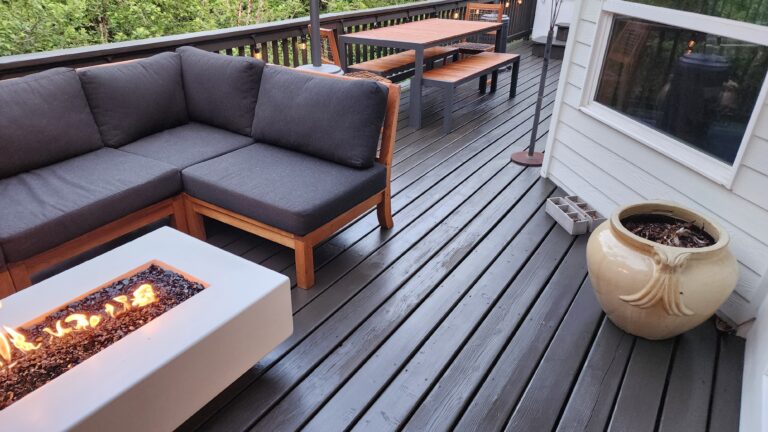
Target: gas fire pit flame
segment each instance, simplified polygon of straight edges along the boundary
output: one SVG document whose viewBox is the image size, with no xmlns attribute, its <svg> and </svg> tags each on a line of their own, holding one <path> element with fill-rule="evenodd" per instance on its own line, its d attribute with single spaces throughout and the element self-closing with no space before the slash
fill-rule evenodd
<svg viewBox="0 0 768 432">
<path fill-rule="evenodd" d="M 134 291 L 132 300 L 131 305 L 135 307 L 142 307 L 152 303 L 156 301 L 156 297 L 151 285 L 147 284 L 144 284 Z"/>
<path fill-rule="evenodd" d="M 0 367 L 2 367 L 4 363 L 2 362 L 6 362 L 10 363 L 11 359 L 11 346 L 4 334 L 0 333 Z"/>
<path fill-rule="evenodd" d="M 65 322 L 67 323 L 71 322 L 75 322 L 74 330 L 83 330 L 88 328 L 90 324 L 88 318 L 83 314 L 72 314 L 65 318 Z"/>
<path fill-rule="evenodd" d="M 5 333 L 0 330 L 0 368 L 12 367 L 13 347 L 24 353 L 39 349 L 43 343 L 35 344 L 27 340 L 25 335 L 7 326 L 3 326 Z M 55 331 L 47 327 L 42 330 L 53 338 L 61 338 L 74 331 L 82 331 L 95 328 L 102 322 L 104 316 L 100 314 L 89 315 L 82 313 L 74 313 L 63 319 L 64 323 L 74 323 L 69 327 L 65 327 L 60 319 L 55 323 Z M 143 307 L 158 301 L 153 287 L 149 284 L 143 284 L 133 292 L 131 300 L 125 294 L 112 299 L 123 306 L 123 311 L 127 311 L 134 307 Z M 104 307 L 108 317 L 113 318 L 117 316 L 114 305 L 106 303 Z"/>
<path fill-rule="evenodd" d="M 56 326 L 56 330 L 55 332 L 51 330 L 51 329 L 47 327 L 43 329 L 43 331 L 55 337 L 61 337 L 71 332 L 73 330 L 69 328 L 64 328 L 61 323 L 61 319 L 56 322 L 55 328 Z"/>
<path fill-rule="evenodd" d="M 123 295 L 113 298 L 113 300 L 121 304 L 126 311 L 131 309 L 131 302 L 129 302 L 128 297 L 124 295 Z"/>
<path fill-rule="evenodd" d="M 20 350 L 25 353 L 30 351 L 39 349 L 42 344 L 35 344 L 27 341 L 24 335 L 7 326 L 2 326 L 11 337 L 11 342 L 14 346 Z"/>
</svg>

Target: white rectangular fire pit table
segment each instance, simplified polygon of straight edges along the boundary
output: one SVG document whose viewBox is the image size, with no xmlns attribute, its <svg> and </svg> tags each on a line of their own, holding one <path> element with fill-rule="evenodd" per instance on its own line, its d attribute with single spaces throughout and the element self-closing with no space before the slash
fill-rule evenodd
<svg viewBox="0 0 768 432">
<path fill-rule="evenodd" d="M 169 228 L 162 228 L 2 300 L 0 323 L 13 328 L 45 315 L 154 261 L 207 286 L 204 290 L 168 311 L 34 391 L 0 412 L 0 431 L 51 431 L 72 429 L 90 431 L 161 431 L 174 429 L 220 392 L 293 332 L 289 278 Z"/>
</svg>

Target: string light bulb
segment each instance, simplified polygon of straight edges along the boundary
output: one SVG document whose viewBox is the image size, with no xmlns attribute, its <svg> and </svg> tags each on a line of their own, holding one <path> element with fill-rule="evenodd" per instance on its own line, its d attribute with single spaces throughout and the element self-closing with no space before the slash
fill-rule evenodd
<svg viewBox="0 0 768 432">
<path fill-rule="evenodd" d="M 302 35 L 300 41 L 297 45 L 300 50 L 306 50 L 307 48 L 307 39 L 305 35 Z"/>
<path fill-rule="evenodd" d="M 453 14 L 453 19 L 457 19 L 459 18 L 459 14 L 458 11 L 455 11 Z"/>
<path fill-rule="evenodd" d="M 517 0 L 517 4 L 520 5 L 524 4 L 523 3 L 523 0 Z"/>
<path fill-rule="evenodd" d="M 252 57 L 256 59 L 262 59 L 262 54 L 260 48 L 257 46 L 253 46 L 252 49 Z"/>
<path fill-rule="evenodd" d="M 505 8 L 509 8 L 510 6 L 510 1 L 506 1 L 505 6 Z"/>
</svg>

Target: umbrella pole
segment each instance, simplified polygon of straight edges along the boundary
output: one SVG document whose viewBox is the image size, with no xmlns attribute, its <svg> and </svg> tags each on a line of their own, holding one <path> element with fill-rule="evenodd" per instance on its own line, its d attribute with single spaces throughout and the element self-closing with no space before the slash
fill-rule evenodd
<svg viewBox="0 0 768 432">
<path fill-rule="evenodd" d="M 310 28 L 311 54 L 312 64 L 298 66 L 297 69 L 301 69 L 331 74 L 344 75 L 341 68 L 332 64 L 323 64 L 321 51 L 322 41 L 320 34 L 320 0 L 310 0 Z"/>
<path fill-rule="evenodd" d="M 321 56 L 320 19 L 319 17 L 320 13 L 319 0 L 310 0 L 310 13 L 311 35 L 311 47 L 312 63 L 315 68 L 321 68 Z"/>
</svg>

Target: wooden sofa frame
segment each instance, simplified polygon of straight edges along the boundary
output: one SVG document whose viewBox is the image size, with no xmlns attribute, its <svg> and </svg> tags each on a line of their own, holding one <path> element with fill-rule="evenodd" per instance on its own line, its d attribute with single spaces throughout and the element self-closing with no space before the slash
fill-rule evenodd
<svg viewBox="0 0 768 432">
<path fill-rule="evenodd" d="M 298 236 L 197 199 L 183 193 L 164 200 L 132 213 L 46 251 L 21 261 L 8 263 L 6 268 L 0 268 L 0 298 L 6 297 L 31 285 L 31 276 L 36 273 L 157 221 L 170 217 L 172 226 L 180 231 L 190 234 L 202 240 L 206 238 L 202 215 L 215 219 L 288 247 L 295 249 L 297 284 L 303 288 L 310 288 L 314 283 L 313 247 L 375 205 L 380 224 L 384 229 L 392 228 L 390 177 L 400 97 L 400 86 L 393 84 L 380 83 L 388 87 L 387 107 L 381 137 L 381 144 L 377 161 L 386 166 L 387 187 L 307 235 Z M 354 79 L 347 77 L 334 77 L 341 79 Z"/>
<path fill-rule="evenodd" d="M 183 193 L 189 234 L 204 241 L 206 237 L 202 216 L 208 217 L 293 249 L 295 253 L 296 282 L 299 287 L 306 289 L 311 288 L 315 283 L 313 250 L 316 245 L 365 212 L 375 206 L 380 226 L 385 229 L 393 228 L 390 180 L 400 98 L 400 86 L 389 83 L 379 83 L 388 87 L 388 95 L 385 116 L 381 136 L 381 142 L 377 161 L 386 167 L 386 188 L 375 194 L 308 234 L 301 236 L 285 231 L 196 198 Z M 338 79 L 356 79 L 342 76 L 332 76 Z M 301 71 L 305 73 L 316 73 L 307 71 Z"/>
<path fill-rule="evenodd" d="M 46 251 L 33 256 L 24 260 L 7 264 L 7 270 L 0 270 L 0 298 L 10 295 L 31 285 L 31 275 L 52 266 L 155 222 L 170 216 L 172 226 L 183 232 L 188 232 L 185 210 L 182 197 L 178 195 L 154 204 L 132 213 Z"/>
</svg>

